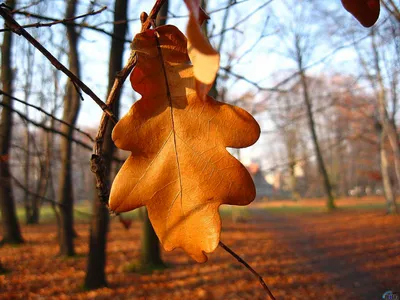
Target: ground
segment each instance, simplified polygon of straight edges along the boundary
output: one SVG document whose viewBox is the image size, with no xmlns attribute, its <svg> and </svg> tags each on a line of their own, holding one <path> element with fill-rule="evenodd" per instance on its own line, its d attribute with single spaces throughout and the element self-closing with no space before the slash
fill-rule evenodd
<svg viewBox="0 0 400 300">
<path fill-rule="evenodd" d="M 358 201 L 341 202 L 346 207 L 332 213 L 323 212 L 323 207 L 311 201 L 300 203 L 283 202 L 257 203 L 245 212 L 240 212 L 239 222 L 231 222 L 230 209 L 224 210 L 222 241 L 240 255 L 261 274 L 277 299 L 382 299 L 382 294 L 389 290 L 400 292 L 400 217 L 385 215 L 383 210 L 373 201 L 361 208 Z M 23 226 L 23 234 L 27 242 L 21 246 L 7 246 L 0 248 L 0 259 L 10 272 L 0 276 L 0 299 L 199 299 L 266 299 L 266 294 L 252 274 L 221 248 L 209 255 L 209 261 L 204 264 L 198 264 L 180 250 L 163 253 L 163 258 L 170 267 L 165 270 L 159 270 L 149 274 L 139 274 L 126 271 L 139 256 L 141 223 L 136 220 L 128 231 L 115 219 L 109 234 L 107 276 L 109 287 L 93 291 L 85 291 L 82 286 L 85 273 L 88 235 L 89 226 L 82 221 L 75 227 L 79 235 L 76 241 L 77 256 L 73 258 L 57 258 L 56 229 L 52 222 L 37 226 Z"/>
</svg>

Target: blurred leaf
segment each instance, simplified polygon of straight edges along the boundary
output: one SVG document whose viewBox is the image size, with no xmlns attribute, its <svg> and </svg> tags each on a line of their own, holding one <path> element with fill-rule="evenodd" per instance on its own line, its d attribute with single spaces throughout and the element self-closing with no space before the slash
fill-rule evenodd
<svg viewBox="0 0 400 300">
<path fill-rule="evenodd" d="M 364 27 L 370 27 L 374 25 L 378 19 L 380 14 L 380 0 L 342 0 L 342 3 L 345 9 L 351 13 Z"/>
</svg>

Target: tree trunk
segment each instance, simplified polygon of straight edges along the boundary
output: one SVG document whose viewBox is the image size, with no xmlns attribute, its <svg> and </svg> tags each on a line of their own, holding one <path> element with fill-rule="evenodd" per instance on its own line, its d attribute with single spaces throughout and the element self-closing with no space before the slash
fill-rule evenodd
<svg viewBox="0 0 400 300">
<path fill-rule="evenodd" d="M 311 101 L 308 90 L 308 85 L 306 76 L 303 67 L 302 59 L 300 50 L 300 46 L 296 43 L 298 69 L 299 69 L 301 79 L 301 83 L 303 91 L 303 99 L 305 103 L 306 107 L 309 127 L 311 134 L 320 173 L 323 178 L 323 182 L 325 191 L 327 198 L 326 207 L 327 205 L 328 210 L 332 210 L 336 208 L 332 191 L 332 187 L 329 178 L 323 158 L 320 148 L 315 126 L 314 117 L 313 115 Z"/>
<path fill-rule="evenodd" d="M 395 200 L 395 195 L 390 177 L 389 167 L 385 145 L 385 132 L 381 126 L 378 130 L 380 144 L 380 164 L 382 177 L 382 181 L 384 193 L 387 205 L 387 214 L 393 214 L 397 213 L 396 201 Z"/>
<path fill-rule="evenodd" d="M 381 135 L 386 136 L 387 134 L 394 156 L 395 172 L 396 174 L 398 186 L 400 186 L 400 150 L 399 139 L 397 131 L 394 120 L 390 120 L 389 115 L 387 109 L 387 104 L 386 99 L 387 95 L 381 72 L 379 52 L 375 40 L 375 34 L 373 30 L 371 32 L 371 44 L 374 55 L 374 62 L 378 92 L 378 102 L 379 114 L 380 120 L 382 124 L 382 131 Z M 396 212 L 396 199 L 393 195 L 392 199 L 393 199 L 394 206 L 391 212 L 394 213 Z"/>
<path fill-rule="evenodd" d="M 159 240 L 156 234 L 148 217 L 147 210 L 144 210 L 143 227 L 142 231 L 141 248 L 141 257 L 140 266 L 142 269 L 146 269 L 161 268 L 165 266 L 161 258 L 161 253 L 160 249 Z"/>
<path fill-rule="evenodd" d="M 99 288 L 107 285 L 105 270 L 106 260 L 106 244 L 109 221 L 109 214 L 108 210 L 100 200 L 96 191 L 93 206 L 93 216 L 91 222 L 91 226 L 89 246 L 89 251 L 86 276 L 84 286 L 89 289 Z M 128 1 L 124 0 L 116 0 L 114 11 L 114 37 L 112 38 L 109 63 L 109 71 L 108 94 L 110 93 L 116 73 L 122 69 L 122 61 L 124 49 L 124 41 L 127 29 L 127 23 L 123 22 L 119 23 L 118 21 L 127 20 L 127 9 Z M 112 159 L 115 147 L 111 138 L 111 133 L 114 126 L 113 122 L 108 122 L 107 128 L 103 143 L 104 163 L 109 175 L 107 179 L 108 187 L 112 179 L 111 168 Z M 119 114 L 119 109 L 120 95 L 118 95 L 113 108 L 114 115 L 118 118 Z"/>
<path fill-rule="evenodd" d="M 59 240 L 60 250 L 60 255 L 73 256 L 75 253 L 73 241 L 74 236 L 73 219 L 73 195 L 72 172 L 72 144 L 71 140 L 73 133 L 73 128 L 62 123 L 61 130 L 68 138 L 62 138 L 60 147 L 61 157 L 61 166 L 59 182 L 59 188 L 58 192 L 61 215 L 61 224 Z M 63 120 L 73 126 L 75 125 L 80 107 L 80 96 L 75 86 L 72 81 L 68 81 L 66 87 L 66 92 L 64 96 L 64 105 Z M 67 25 L 67 37 L 69 45 L 69 69 L 80 78 L 80 69 L 78 55 L 78 35 L 74 26 Z M 66 9 L 66 18 L 71 18 L 75 16 L 78 0 L 69 0 Z"/>
<path fill-rule="evenodd" d="M 24 201 L 26 220 L 26 224 L 31 224 L 31 220 L 32 212 L 31 207 L 29 190 L 30 174 L 30 140 L 29 127 L 27 122 L 26 127 L 26 147 L 25 158 L 24 179 L 24 184 L 26 189 L 24 193 Z M 26 114 L 28 117 L 28 107 L 26 107 Z"/>
<path fill-rule="evenodd" d="M 12 188 L 12 177 L 10 171 L 9 159 L 10 145 L 12 134 L 12 111 L 6 107 L 13 107 L 13 100 L 3 94 L 3 101 L 7 106 L 2 108 L 0 123 L 0 207 L 2 216 L 3 236 L 2 243 L 22 243 L 23 241 L 17 217 Z M 3 32 L 3 42 L 1 46 L 1 78 L 2 90 L 9 94 L 13 94 L 12 84 L 13 76 L 11 52 L 12 44 L 12 37 L 13 33 L 10 31 Z M 15 6 L 15 0 L 10 0 L 5 2 L 12 10 Z"/>
</svg>

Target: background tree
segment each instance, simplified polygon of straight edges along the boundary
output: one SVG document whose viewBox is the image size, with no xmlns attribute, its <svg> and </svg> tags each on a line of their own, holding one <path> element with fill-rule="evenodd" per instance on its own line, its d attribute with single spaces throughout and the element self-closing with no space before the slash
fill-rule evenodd
<svg viewBox="0 0 400 300">
<path fill-rule="evenodd" d="M 313 51 L 316 47 L 316 33 L 312 26 L 307 26 L 307 24 L 312 24 L 310 17 L 310 12 L 307 8 L 308 3 L 305 1 L 285 1 L 284 5 L 291 21 L 280 23 L 280 36 L 283 45 L 286 45 L 286 56 L 294 61 L 296 66 L 296 70 L 299 77 L 299 81 L 302 91 L 302 100 L 306 108 L 309 129 L 315 153 L 320 174 L 322 178 L 327 199 L 326 206 L 330 210 L 335 208 L 334 198 L 331 183 L 322 152 L 316 129 L 312 97 L 310 93 L 309 82 L 306 73 L 306 67 Z"/>
<path fill-rule="evenodd" d="M 3 95 L 3 105 L 1 113 L 0 126 L 0 177 L 1 181 L 0 188 L 0 206 L 2 215 L 3 237 L 2 243 L 13 243 L 18 244 L 23 242 L 18 221 L 16 214 L 12 185 L 12 178 L 10 172 L 10 148 L 12 133 L 13 120 L 12 116 L 13 98 Z M 2 90 L 9 95 L 13 95 L 13 67 L 11 50 L 13 42 L 13 33 L 9 31 L 3 33 L 3 42 L 1 46 L 1 78 Z M 12 11 L 16 5 L 16 1 L 10 0 L 5 2 Z"/>
<path fill-rule="evenodd" d="M 65 135 L 61 140 L 61 144 L 60 148 L 61 154 L 61 167 L 59 181 L 58 193 L 61 215 L 61 227 L 59 239 L 60 241 L 60 255 L 73 256 L 75 253 L 73 241 L 74 236 L 73 219 L 73 210 L 74 196 L 73 192 L 74 188 L 72 180 L 72 144 L 73 128 L 62 123 L 61 130 Z M 73 82 L 69 80 L 66 85 L 64 100 L 64 105 L 63 120 L 69 124 L 75 126 L 80 107 L 80 92 Z M 69 48 L 68 56 L 69 68 L 74 75 L 80 77 L 79 53 L 78 48 L 78 35 L 76 27 L 68 23 L 66 27 L 67 33 L 67 37 Z M 68 0 L 66 7 L 65 18 L 72 18 L 76 15 L 78 0 Z"/>
<path fill-rule="evenodd" d="M 100 200 L 96 191 L 93 200 L 93 214 L 91 224 L 89 246 L 89 251 L 87 263 L 87 268 L 85 280 L 85 287 L 89 289 L 93 289 L 108 285 L 107 284 L 105 271 L 106 259 L 106 245 L 109 220 L 109 212 L 107 208 Z M 113 36 L 111 42 L 111 48 L 109 57 L 108 86 L 108 95 L 113 85 L 114 79 L 118 72 L 123 66 L 123 57 L 126 33 L 128 25 L 127 20 L 127 9 L 129 1 L 123 0 L 116 0 L 114 6 L 114 23 Z M 107 182 L 109 187 L 114 176 L 111 170 L 113 156 L 116 148 L 111 138 L 111 133 L 114 126 L 113 122 L 108 122 L 105 137 L 103 142 L 104 166 L 108 171 Z M 120 98 L 120 92 L 115 101 L 113 109 L 114 115 L 118 118 L 119 114 Z"/>
</svg>

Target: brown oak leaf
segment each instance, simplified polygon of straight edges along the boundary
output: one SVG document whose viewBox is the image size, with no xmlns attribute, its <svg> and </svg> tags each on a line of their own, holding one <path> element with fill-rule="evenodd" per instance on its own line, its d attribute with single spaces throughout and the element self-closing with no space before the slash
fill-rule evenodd
<svg viewBox="0 0 400 300">
<path fill-rule="evenodd" d="M 204 253 L 210 253 L 219 245 L 221 222 L 218 211 L 220 204 L 247 205 L 255 198 L 255 186 L 246 168 L 226 150 L 226 147 L 240 148 L 249 146 L 256 142 L 260 134 L 259 126 L 252 116 L 240 108 L 219 102 L 208 96 L 203 99 L 197 94 L 193 68 L 187 52 L 187 39 L 175 26 L 166 25 L 137 34 L 132 45 L 137 54 L 137 64 L 131 75 L 132 88 L 143 96 L 116 125 L 112 137 L 117 147 L 133 152 L 118 173 L 112 186 L 110 197 L 110 209 L 116 212 L 128 211 L 145 205 L 152 224 L 164 248 L 168 251 L 178 247 L 182 248 L 198 262 L 204 262 L 208 259 Z"/>
</svg>

